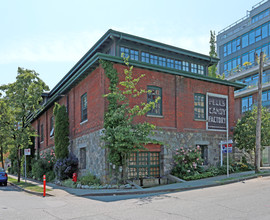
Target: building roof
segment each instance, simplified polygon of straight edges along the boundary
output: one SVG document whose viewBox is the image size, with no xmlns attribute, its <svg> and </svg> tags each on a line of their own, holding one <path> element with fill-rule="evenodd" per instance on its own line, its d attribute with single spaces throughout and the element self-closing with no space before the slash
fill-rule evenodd
<svg viewBox="0 0 270 220">
<path fill-rule="evenodd" d="M 35 115 L 35 118 L 48 108 L 64 94 L 66 93 L 73 87 L 94 70 L 99 64 L 99 59 L 110 61 L 116 63 L 125 63 L 121 57 L 113 56 L 102 53 L 100 53 L 105 46 L 111 41 L 115 38 L 123 39 L 157 48 L 168 51 L 173 52 L 192 57 L 206 61 L 211 65 L 218 62 L 220 60 L 217 58 L 212 58 L 209 56 L 194 52 L 172 46 L 158 42 L 136 36 L 116 31 L 109 29 L 94 45 L 73 67 L 48 94 L 48 99 L 43 108 L 38 111 Z M 234 87 L 236 89 L 240 89 L 244 87 L 244 84 L 240 83 L 236 83 L 228 81 L 202 75 L 194 73 L 169 68 L 155 65 L 148 63 L 132 60 L 130 60 L 129 63 L 136 67 L 148 69 L 162 72 L 166 74 L 170 74 L 182 76 L 186 77 L 210 82 Z M 33 120 L 34 116 L 30 119 Z"/>
</svg>

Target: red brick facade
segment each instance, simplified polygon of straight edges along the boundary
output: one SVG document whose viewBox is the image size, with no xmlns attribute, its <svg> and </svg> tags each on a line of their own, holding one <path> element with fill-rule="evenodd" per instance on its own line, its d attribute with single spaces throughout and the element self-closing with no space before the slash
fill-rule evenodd
<svg viewBox="0 0 270 220">
<path fill-rule="evenodd" d="M 175 132 L 195 132 L 202 131 L 206 132 L 206 124 L 205 120 L 200 121 L 194 119 L 194 93 L 199 93 L 203 94 L 210 93 L 214 93 L 228 96 L 229 104 L 229 127 L 235 126 L 234 107 L 234 87 L 188 78 L 181 76 L 173 75 L 160 72 L 152 71 L 146 69 L 134 68 L 134 77 L 144 73 L 145 76 L 138 85 L 141 88 L 145 89 L 149 86 L 157 86 L 162 88 L 162 117 L 155 117 L 145 116 L 136 118 L 134 122 L 141 122 L 146 121 L 154 124 L 166 130 L 171 130 Z M 89 74 L 59 100 L 59 103 L 68 106 L 68 110 L 70 127 L 70 140 L 74 139 L 103 128 L 104 112 L 106 108 L 106 102 L 102 95 L 108 92 L 109 82 L 105 76 L 104 71 L 101 67 L 97 67 L 91 74 Z M 40 143 L 40 150 L 54 146 L 54 139 L 50 135 L 50 119 L 53 114 L 53 105 L 32 123 L 33 127 L 38 131 L 38 124 L 43 125 L 44 129 L 44 141 Z M 87 121 L 81 122 L 81 96 L 87 92 Z M 131 101 L 131 105 L 140 102 L 147 102 L 146 94 Z M 122 73 L 126 67 L 120 64 L 113 65 L 119 73 Z M 123 74 L 120 74 L 120 80 L 123 80 Z M 37 148 L 38 141 L 35 143 Z M 212 133 L 211 130 L 207 132 Z"/>
</svg>

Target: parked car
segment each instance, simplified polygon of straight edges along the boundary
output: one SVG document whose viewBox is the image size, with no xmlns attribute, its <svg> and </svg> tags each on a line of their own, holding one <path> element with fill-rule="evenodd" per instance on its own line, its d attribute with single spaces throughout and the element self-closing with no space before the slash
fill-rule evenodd
<svg viewBox="0 0 270 220">
<path fill-rule="evenodd" d="M 4 186 L 8 186 L 7 185 L 8 176 L 4 169 L 0 167 L 0 184 L 4 184 Z"/>
</svg>

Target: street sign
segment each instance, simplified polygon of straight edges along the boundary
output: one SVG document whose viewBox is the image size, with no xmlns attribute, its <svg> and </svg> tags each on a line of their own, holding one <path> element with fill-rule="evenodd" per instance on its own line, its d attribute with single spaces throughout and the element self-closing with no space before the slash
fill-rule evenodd
<svg viewBox="0 0 270 220">
<path fill-rule="evenodd" d="M 24 155 L 31 155 L 31 149 L 24 149 Z"/>
<path fill-rule="evenodd" d="M 227 149 L 228 151 L 228 153 L 232 153 L 232 144 L 230 143 L 229 143 L 227 148 L 227 144 L 223 144 L 222 147 L 222 151 L 223 153 L 227 153 Z"/>
</svg>

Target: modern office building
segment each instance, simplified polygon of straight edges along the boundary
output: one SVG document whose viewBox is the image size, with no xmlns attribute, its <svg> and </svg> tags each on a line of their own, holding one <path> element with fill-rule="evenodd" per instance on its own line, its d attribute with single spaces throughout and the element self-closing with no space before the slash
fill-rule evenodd
<svg viewBox="0 0 270 220">
<path fill-rule="evenodd" d="M 253 6 L 251 10 L 247 12 L 246 16 L 220 31 L 217 36 L 217 49 L 220 60 L 219 65 L 219 75 L 224 73 L 227 80 L 235 82 L 241 82 L 246 84 L 245 88 L 235 91 L 234 95 L 235 99 L 235 121 L 239 118 L 247 111 L 252 109 L 252 106 L 257 104 L 258 74 L 259 66 L 256 60 L 256 53 L 259 57 L 261 51 L 263 51 L 265 55 L 264 69 L 262 82 L 263 84 L 262 105 L 269 108 L 270 106 L 270 37 L 270 0 L 264 0 Z M 266 159 L 264 163 L 269 163 Z M 270 149 L 269 151 L 269 159 L 270 157 Z"/>
</svg>

